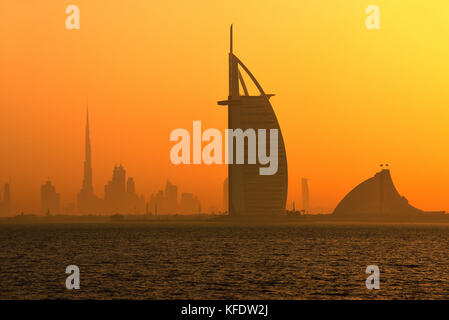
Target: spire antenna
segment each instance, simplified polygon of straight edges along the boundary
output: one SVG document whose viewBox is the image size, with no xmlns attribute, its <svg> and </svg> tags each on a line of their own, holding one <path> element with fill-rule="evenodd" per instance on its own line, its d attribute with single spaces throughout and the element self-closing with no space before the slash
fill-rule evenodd
<svg viewBox="0 0 449 320">
<path fill-rule="evenodd" d="M 233 51 L 233 26 L 231 23 L 230 30 L 230 53 L 234 52 Z"/>
<path fill-rule="evenodd" d="M 88 126 L 89 118 L 89 111 L 88 100 L 88 96 L 86 99 L 86 114 L 87 124 Z"/>
</svg>

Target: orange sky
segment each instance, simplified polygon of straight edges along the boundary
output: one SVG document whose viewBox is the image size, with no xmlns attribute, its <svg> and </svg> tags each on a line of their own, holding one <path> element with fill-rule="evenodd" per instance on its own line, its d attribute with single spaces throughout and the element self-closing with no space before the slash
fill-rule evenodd
<svg viewBox="0 0 449 320">
<path fill-rule="evenodd" d="M 148 196 L 164 186 L 167 177 L 184 191 L 198 194 L 205 209 L 222 206 L 222 183 L 226 173 L 226 166 L 173 166 L 169 160 L 169 133 L 176 128 L 191 128 L 193 120 L 202 120 L 203 127 L 226 128 L 226 108 L 217 106 L 216 101 L 227 98 L 227 74 L 228 30 L 230 23 L 234 24 L 234 52 L 250 69 L 267 93 L 277 94 L 271 99 L 284 135 L 289 167 L 289 207 L 292 200 L 299 202 L 300 177 L 310 178 L 311 204 L 318 211 L 330 212 L 342 197 L 354 186 L 377 171 L 379 163 L 389 162 L 397 189 L 414 205 L 425 210 L 449 210 L 449 1 L 435 0 L 424 6 L 419 0 L 371 1 L 358 0 L 186 1 L 106 1 L 78 0 L 66 1 L 2 0 L 0 8 L 0 183 L 11 181 L 15 211 L 35 211 L 39 210 L 40 186 L 49 177 L 61 194 L 63 206 L 74 201 L 81 186 L 86 102 L 88 98 L 91 117 L 94 187 L 97 195 L 103 196 L 103 187 L 110 178 L 114 164 L 122 163 L 136 182 L 137 191 Z M 65 9 L 68 4 L 77 4 L 81 11 L 81 30 L 65 29 Z M 381 30 L 367 30 L 365 8 L 372 4 L 380 6 Z"/>
</svg>

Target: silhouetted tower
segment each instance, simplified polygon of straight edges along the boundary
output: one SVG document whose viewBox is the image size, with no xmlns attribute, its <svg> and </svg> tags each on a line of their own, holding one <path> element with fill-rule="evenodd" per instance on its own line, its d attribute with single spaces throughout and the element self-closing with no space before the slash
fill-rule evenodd
<svg viewBox="0 0 449 320">
<path fill-rule="evenodd" d="M 229 181 L 227 177 L 224 181 L 223 186 L 223 207 L 225 212 L 228 212 L 229 198 Z"/>
<path fill-rule="evenodd" d="M 229 197 L 228 210 L 230 216 L 251 217 L 255 218 L 266 215 L 278 215 L 285 212 L 287 198 L 288 178 L 287 160 L 284 142 L 277 118 L 269 100 L 274 94 L 266 94 L 257 80 L 249 70 L 233 52 L 233 30 L 231 24 L 230 37 L 230 51 L 228 56 L 229 68 L 229 84 L 228 101 L 218 101 L 218 105 L 228 105 L 228 128 L 233 130 L 240 129 L 244 131 L 248 129 L 265 129 L 268 137 L 271 129 L 278 130 L 278 165 L 277 172 L 272 175 L 261 175 L 259 169 L 265 166 L 258 161 L 254 164 L 236 164 L 234 159 L 236 154 L 236 144 L 232 142 L 232 149 L 228 151 L 228 155 L 234 157 L 228 159 L 228 193 Z M 247 76 L 257 89 L 258 93 L 251 95 L 248 90 L 243 75 Z M 227 144 L 231 146 L 231 140 Z M 234 139 L 232 136 L 227 139 Z M 243 92 L 239 92 L 241 87 Z"/>
<path fill-rule="evenodd" d="M 49 215 L 51 213 L 55 214 L 59 213 L 60 205 L 60 196 L 56 191 L 55 187 L 52 184 L 50 180 L 48 180 L 41 188 L 41 213 Z"/>
<path fill-rule="evenodd" d="M 86 109 L 86 120 L 85 143 L 84 168 L 83 183 L 80 192 L 78 193 L 77 204 L 79 213 L 91 213 L 98 212 L 102 207 L 100 199 L 95 196 L 93 192 L 92 179 L 92 169 L 90 141 L 89 114 L 89 111 L 90 110 Z"/>
<path fill-rule="evenodd" d="M 165 208 L 168 212 L 169 213 L 176 213 L 178 210 L 178 203 L 177 198 L 178 190 L 177 186 L 173 184 L 169 181 L 167 180 L 164 194 L 165 198 Z"/>
<path fill-rule="evenodd" d="M 117 198 L 123 198 L 126 190 L 126 171 L 122 165 L 114 167 L 113 172 L 112 178 L 105 187 L 105 199 L 112 200 L 120 200 Z"/>
<path fill-rule="evenodd" d="M 133 178 L 131 177 L 129 177 L 127 181 L 127 193 L 130 194 L 135 194 L 135 183 Z"/>
<path fill-rule="evenodd" d="M 90 131 L 89 116 L 88 109 L 86 109 L 86 116 L 85 139 L 85 149 L 84 172 L 82 186 L 80 191 L 77 197 L 77 205 L 79 213 L 94 213 L 102 210 L 102 205 L 101 200 L 96 197 L 93 193 L 92 174 L 91 152 L 90 135 Z"/>
<path fill-rule="evenodd" d="M 89 117 L 88 108 L 86 111 L 86 117 L 85 140 L 85 150 L 84 171 L 84 175 L 82 189 L 85 193 L 90 194 L 94 193 L 93 192 L 92 176 L 91 153 L 90 134 L 89 121 Z"/>
<path fill-rule="evenodd" d="M 306 178 L 302 178 L 302 205 L 303 209 L 306 213 L 309 211 L 309 207 L 310 203 L 309 204 L 310 198 L 309 200 L 310 195 L 309 194 L 308 179 Z"/>
<path fill-rule="evenodd" d="M 126 171 L 122 165 L 114 167 L 113 172 L 112 178 L 105 186 L 104 198 L 109 211 L 118 213 L 127 211 L 126 194 Z"/>
</svg>

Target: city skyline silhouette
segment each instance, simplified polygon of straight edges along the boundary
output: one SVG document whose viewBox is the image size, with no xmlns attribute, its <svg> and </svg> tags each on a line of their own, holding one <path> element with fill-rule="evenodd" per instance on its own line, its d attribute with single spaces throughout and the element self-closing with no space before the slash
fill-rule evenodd
<svg viewBox="0 0 449 320">
<path fill-rule="evenodd" d="M 228 175 L 223 184 L 223 208 L 223 212 L 232 217 L 256 219 L 265 216 L 280 216 L 290 211 L 286 206 L 288 185 L 287 158 L 281 130 L 274 111 L 269 100 L 274 94 L 266 94 L 256 79 L 246 66 L 233 54 L 233 25 L 230 29 L 229 73 L 229 93 L 228 100 L 218 102 L 218 105 L 228 105 L 228 128 L 233 129 L 275 129 L 279 131 L 278 159 L 279 165 L 278 171 L 273 175 L 267 176 L 260 175 L 258 168 L 261 164 L 236 164 L 233 158 L 228 167 Z M 82 185 L 77 197 L 76 205 L 70 205 L 61 211 L 61 198 L 49 178 L 41 187 L 41 215 L 66 214 L 102 215 L 133 214 L 203 214 L 200 199 L 191 193 L 182 192 L 178 202 L 178 187 L 167 179 L 165 189 L 150 195 L 148 202 L 144 195 L 137 195 L 134 178 L 126 176 L 126 171 L 122 164 L 114 166 L 112 177 L 105 185 L 103 199 L 95 195 L 93 185 L 92 150 L 90 133 L 89 110 L 86 105 L 86 119 L 84 137 L 84 155 Z M 341 200 L 333 211 L 332 216 L 338 218 L 362 218 L 366 217 L 385 218 L 420 218 L 424 213 L 445 214 L 445 211 L 424 211 L 411 206 L 406 198 L 398 193 L 392 181 L 388 164 L 381 164 L 382 170 L 372 178 L 363 182 L 353 189 Z M 310 199 L 308 178 L 301 178 L 302 209 L 297 213 L 293 199 L 291 214 L 310 214 Z M 0 214 L 9 215 L 14 212 L 11 202 L 10 184 L 5 184 L 3 200 L 0 196 Z M 246 73 L 258 91 L 258 95 L 250 95 L 242 73 Z M 230 154 L 236 154 L 236 144 Z M 245 147 L 249 150 L 250 146 L 244 142 Z M 244 91 L 241 95 L 240 88 Z"/>
<path fill-rule="evenodd" d="M 126 171 L 122 164 L 114 166 L 111 180 L 105 183 L 103 197 L 96 196 L 93 186 L 92 150 L 90 137 L 89 111 L 86 107 L 85 140 L 82 184 L 75 203 L 71 203 L 64 208 L 61 207 L 61 196 L 49 178 L 41 187 L 40 196 L 40 210 L 33 211 L 27 213 L 50 216 L 55 214 L 90 215 L 137 214 L 193 214 L 202 213 L 201 203 L 197 196 L 188 192 L 183 192 L 178 196 L 178 187 L 168 181 L 164 193 L 161 189 L 158 193 L 150 195 L 148 203 L 144 195 L 137 194 L 133 176 L 126 178 Z M 10 183 L 5 183 L 3 193 L 0 191 L 0 216 L 13 216 L 24 213 L 24 211 L 11 205 L 11 196 Z"/>
<path fill-rule="evenodd" d="M 44 301 L 45 306 L 84 300 L 90 305 L 101 299 L 110 306 L 99 310 L 130 312 L 120 304 L 142 305 L 153 319 L 162 313 L 166 319 L 235 318 L 286 319 L 323 300 L 330 311 L 352 300 L 408 300 L 403 306 L 413 312 L 421 301 L 449 299 L 449 132 L 446 125 L 449 121 L 449 0 L 437 0 L 426 6 L 417 1 L 278 1 L 204 1 L 102 1 L 76 0 L 65 3 L 50 1 L 0 0 L 0 266 L 2 303 L 13 299 L 12 311 L 25 300 Z M 77 304 L 76 313 L 85 313 Z"/>
<path fill-rule="evenodd" d="M 299 210 L 301 202 L 300 176 L 311 178 L 312 212 L 331 212 L 350 188 L 371 175 L 380 163 L 391 162 L 397 187 L 416 207 L 431 210 L 449 210 L 449 176 L 446 125 L 449 94 L 443 85 L 449 82 L 448 56 L 449 46 L 440 36 L 449 30 L 442 16 L 422 15 L 416 7 L 407 9 L 395 20 L 405 2 L 390 4 L 391 11 L 385 13 L 392 27 L 373 31 L 364 27 L 364 8 L 347 3 L 340 5 L 341 10 L 324 10 L 300 2 L 295 4 L 279 3 L 261 11 L 255 3 L 238 4 L 243 10 L 219 10 L 219 5 L 201 1 L 192 5 L 189 18 L 170 9 L 171 4 L 157 4 L 161 9 L 160 21 L 148 20 L 145 13 L 152 12 L 150 3 L 124 9 L 111 1 L 109 15 L 103 15 L 101 7 L 79 0 L 87 11 L 80 30 L 66 30 L 57 10 L 49 2 L 23 7 L 12 1 L 5 3 L 4 25 L 11 26 L 2 42 L 0 101 L 2 111 L 0 145 L 5 156 L 0 159 L 0 184 L 11 182 L 12 204 L 27 212 L 40 212 L 40 187 L 49 177 L 61 196 L 61 207 L 76 203 L 81 184 L 84 140 L 80 138 L 84 130 L 86 96 L 95 125 L 90 132 L 93 149 L 93 187 L 97 196 L 102 196 L 105 183 L 110 180 L 114 164 L 122 163 L 136 180 L 138 191 L 147 197 L 164 187 L 167 179 L 200 197 L 206 210 L 211 206 L 222 207 L 222 185 L 228 170 L 223 166 L 177 168 L 166 162 L 170 147 L 167 137 L 173 128 L 189 128 L 193 120 L 201 120 L 206 128 L 227 128 L 227 108 L 216 108 L 216 98 L 225 99 L 228 88 L 228 27 L 233 21 L 238 28 L 234 46 L 263 87 L 277 94 L 272 100 L 288 151 L 289 190 L 287 202 L 289 209 L 294 199 Z M 174 18 L 185 23 L 182 28 L 174 27 L 159 29 Z M 41 12 L 43 17 L 36 29 L 35 12 Z M 272 10 L 287 19 L 270 19 Z M 207 19 L 203 15 L 204 7 L 212 9 Z M 188 21 L 204 21 L 203 28 Z M 439 33 L 434 31 L 435 22 L 442 26 Z M 127 30 L 133 37 L 126 36 L 122 30 Z M 251 81 L 245 81 L 250 92 Z M 412 23 L 420 16 L 420 24 Z M 232 8 L 232 2 L 222 6 Z"/>
</svg>

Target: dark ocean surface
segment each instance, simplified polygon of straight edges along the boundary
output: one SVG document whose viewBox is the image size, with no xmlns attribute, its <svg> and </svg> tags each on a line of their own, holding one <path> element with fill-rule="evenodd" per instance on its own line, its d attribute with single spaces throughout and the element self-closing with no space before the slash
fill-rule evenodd
<svg viewBox="0 0 449 320">
<path fill-rule="evenodd" d="M 170 224 L 138 223 L 70 224 L 0 225 L 0 299 L 113 299 L 117 298 L 130 299 L 449 299 L 449 225 L 416 225 L 304 224 L 269 226 L 229 226 L 210 223 L 174 223 Z M 66 267 L 73 264 L 80 267 L 80 290 L 65 289 Z M 380 269 L 380 290 L 368 290 L 365 285 L 367 265 L 377 265 Z"/>
</svg>

